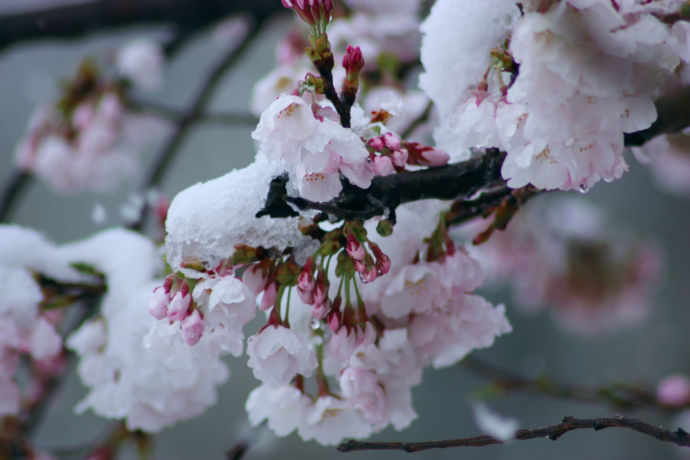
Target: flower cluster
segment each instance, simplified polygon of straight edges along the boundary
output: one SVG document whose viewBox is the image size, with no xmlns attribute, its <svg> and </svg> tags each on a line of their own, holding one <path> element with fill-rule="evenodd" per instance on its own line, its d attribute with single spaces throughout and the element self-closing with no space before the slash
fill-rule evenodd
<svg viewBox="0 0 690 460">
<path fill-rule="evenodd" d="M 451 366 L 473 349 L 490 346 L 496 336 L 510 331 L 502 306 L 496 307 L 471 292 L 483 283 L 483 275 L 478 263 L 452 242 L 439 215 L 445 204 L 432 201 L 399 207 L 393 236 L 378 236 L 375 222 L 344 221 L 327 230 L 327 223 L 292 221 L 307 239 L 296 246 L 255 236 L 249 246 L 244 227 L 229 228 L 213 223 L 217 215 L 190 214 L 202 196 L 212 196 L 218 180 L 197 186 L 174 199 L 169 212 L 166 243 L 175 273 L 156 291 L 153 312 L 161 318 L 154 328 L 177 324 L 177 302 L 188 312 L 197 310 L 204 319 L 203 335 L 193 347 L 201 346 L 221 332 L 234 341 L 232 354 L 242 354 L 242 329 L 258 309 L 265 312 L 266 323 L 247 340 L 248 365 L 262 384 L 250 394 L 247 404 L 250 421 L 255 424 L 267 419 L 269 427 L 281 436 L 296 430 L 305 439 L 314 439 L 323 444 L 334 444 L 346 437 L 364 437 L 390 424 L 401 430 L 415 418 L 410 389 L 419 383 L 424 366 Z M 211 228 L 207 241 L 235 241 L 233 254 L 211 253 L 202 244 L 181 244 L 181 236 L 190 234 L 187 226 Z M 256 191 L 237 182 L 236 187 L 222 191 L 231 194 L 237 203 Z M 393 135 L 385 135 L 379 140 L 396 151 L 403 148 Z M 232 172 L 237 181 L 255 180 L 258 176 L 247 171 Z M 210 325 L 209 317 L 214 308 L 223 312 L 222 319 Z M 269 175 L 263 166 L 265 184 L 281 172 L 277 166 Z M 264 217 L 266 226 L 284 225 L 283 220 Z M 263 204 L 255 201 L 256 210 L 245 213 L 252 216 Z M 184 323 L 180 324 L 177 335 L 184 335 Z M 319 242 L 306 235 L 320 235 Z M 296 110 L 305 109 L 298 99 Z M 307 379 L 315 380 L 315 386 L 307 385 Z"/>
<path fill-rule="evenodd" d="M 12 226 L 0 226 L 0 332 L 0 417 L 19 414 L 22 407 L 41 395 L 45 379 L 62 371 L 62 340 L 55 328 L 62 316 L 60 311 L 47 309 L 52 303 L 62 301 L 57 294 L 44 290 L 34 274 L 39 272 L 46 277 L 58 277 L 75 280 L 77 275 L 68 265 L 62 262 L 56 246 L 37 233 L 23 228 Z M 31 364 L 31 379 L 27 388 L 22 392 L 17 378 L 20 357 L 27 358 Z"/>
<path fill-rule="evenodd" d="M 497 147 L 508 152 L 501 172 L 512 188 L 529 184 L 548 189 L 587 189 L 601 179 L 609 181 L 620 177 L 627 167 L 623 157 L 623 134 L 648 128 L 657 116 L 654 101 L 660 90 L 668 86 L 681 62 L 687 62 L 687 23 L 680 20 L 671 27 L 658 16 L 679 10 L 681 2 L 619 2 L 597 1 L 525 2 L 522 15 L 513 2 L 497 1 L 485 2 L 478 8 L 471 2 L 448 0 L 437 2 L 422 29 L 426 33 L 421 55 L 426 71 L 419 82 L 437 106 L 444 120 L 437 133 L 438 140 L 455 149 L 484 146 Z M 449 70 L 448 62 L 467 51 L 478 59 L 464 57 Z"/>
<path fill-rule="evenodd" d="M 161 59 L 159 47 L 151 42 L 136 42 L 123 48 L 116 56 L 118 71 L 124 80 L 108 78 L 93 60 L 85 60 L 72 80 L 63 90 L 62 97 L 55 105 L 40 107 L 31 118 L 26 135 L 18 144 L 15 154 L 16 164 L 22 169 L 33 173 L 45 180 L 58 192 L 71 192 L 87 189 L 100 192 L 112 190 L 126 177 L 132 175 L 137 170 L 139 153 L 152 138 L 151 133 L 160 131 L 160 127 L 149 117 L 132 113 L 126 109 L 126 92 L 129 81 L 144 89 L 151 89 L 159 87 Z"/>
<path fill-rule="evenodd" d="M 103 273 L 109 288 L 103 299 L 99 315 L 86 322 L 67 339 L 68 346 L 80 357 L 78 372 L 82 381 L 90 391 L 75 409 L 80 412 L 90 409 L 101 416 L 125 420 L 128 428 L 154 432 L 181 420 L 198 415 L 216 402 L 215 386 L 228 379 L 228 369 L 218 358 L 214 344 L 191 347 L 186 343 L 175 324 L 159 325 L 147 311 L 146 306 L 161 268 L 159 252 L 149 240 L 133 232 L 122 230 L 107 230 L 85 241 L 67 245 L 63 249 L 69 257 L 89 264 Z"/>
</svg>

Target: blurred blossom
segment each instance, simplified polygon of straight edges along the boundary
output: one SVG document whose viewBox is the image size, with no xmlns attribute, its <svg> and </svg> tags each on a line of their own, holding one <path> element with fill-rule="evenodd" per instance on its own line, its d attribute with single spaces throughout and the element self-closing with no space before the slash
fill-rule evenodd
<svg viewBox="0 0 690 460">
<path fill-rule="evenodd" d="M 127 79 L 138 88 L 147 91 L 154 91 L 160 89 L 163 83 L 163 71 L 165 60 L 161 46 L 154 41 L 147 39 L 137 39 L 128 43 L 117 52 L 116 57 L 116 64 L 117 70 L 121 76 Z"/>
<path fill-rule="evenodd" d="M 642 146 L 632 150 L 640 162 L 649 164 L 655 181 L 659 188 L 679 195 L 690 196 L 690 130 L 682 133 L 664 135 L 654 138 Z"/>
<path fill-rule="evenodd" d="M 659 384 L 657 388 L 657 399 L 664 404 L 671 406 L 681 406 L 690 403 L 690 379 L 684 375 L 678 374 L 674 374 L 663 379 Z"/>
<path fill-rule="evenodd" d="M 475 248 L 473 253 L 487 268 L 490 279 L 511 284 L 520 307 L 528 311 L 549 309 L 567 329 L 576 333 L 590 334 L 628 324 L 638 324 L 649 311 L 649 296 L 658 279 L 661 266 L 660 252 L 655 244 L 632 237 L 610 227 L 601 210 L 575 199 L 561 199 L 535 201 L 520 211 L 503 232 L 494 232 L 489 241 Z M 481 231 L 488 224 L 480 221 L 470 225 L 469 233 Z"/>
</svg>

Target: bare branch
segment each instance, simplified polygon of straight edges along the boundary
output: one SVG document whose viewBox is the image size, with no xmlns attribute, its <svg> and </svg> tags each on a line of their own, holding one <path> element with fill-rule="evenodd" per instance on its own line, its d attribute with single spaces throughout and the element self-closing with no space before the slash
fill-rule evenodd
<svg viewBox="0 0 690 460">
<path fill-rule="evenodd" d="M 5 222 L 13 211 L 19 198 L 26 189 L 30 182 L 30 175 L 26 172 L 18 170 L 13 170 L 8 180 L 0 197 L 0 222 Z"/>
<path fill-rule="evenodd" d="M 73 38 L 92 32 L 127 26 L 149 24 L 172 24 L 180 35 L 186 35 L 186 31 L 199 30 L 227 16 L 242 13 L 265 19 L 284 10 L 279 2 L 272 0 L 234 1 L 220 0 L 64 0 L 6 0 L 0 3 L 0 49 L 16 42 L 50 37 Z"/>
<path fill-rule="evenodd" d="M 564 434 L 570 431 L 582 429 L 593 429 L 597 431 L 607 428 L 616 427 L 630 429 L 662 441 L 671 443 L 681 446 L 690 447 L 690 435 L 681 428 L 671 431 L 634 418 L 616 417 L 589 419 L 582 419 L 566 416 L 561 423 L 543 428 L 527 429 L 520 429 L 515 434 L 515 440 L 526 440 L 538 438 L 548 438 L 555 441 Z M 503 444 L 502 441 L 490 436 L 477 436 L 471 437 L 439 441 L 421 442 L 363 442 L 352 440 L 344 442 L 337 447 L 340 452 L 348 452 L 362 450 L 402 450 L 408 452 L 414 452 L 432 449 L 462 447 L 479 447 L 496 444 Z"/>
<path fill-rule="evenodd" d="M 615 384 L 599 387 L 594 387 L 554 382 L 551 378 L 544 377 L 530 378 L 497 367 L 484 362 L 472 356 L 466 356 L 461 363 L 462 367 L 483 378 L 487 379 L 496 389 L 510 392 L 513 391 L 562 399 L 599 404 L 605 404 L 617 409 L 630 409 L 646 407 L 652 407 L 670 413 L 690 409 L 690 402 L 680 406 L 670 406 L 658 400 L 654 392 L 637 385 L 621 384 Z"/>
</svg>

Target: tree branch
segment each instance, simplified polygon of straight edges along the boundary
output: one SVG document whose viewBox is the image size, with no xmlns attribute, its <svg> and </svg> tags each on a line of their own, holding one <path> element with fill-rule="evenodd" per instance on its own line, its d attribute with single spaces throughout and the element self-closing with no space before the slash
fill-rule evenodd
<svg viewBox="0 0 690 460">
<path fill-rule="evenodd" d="M 265 20 L 263 16 L 254 17 L 254 22 L 242 43 L 238 46 L 225 52 L 212 67 L 210 71 L 201 84 L 197 94 L 176 121 L 173 132 L 156 155 L 139 188 L 139 192 L 143 197 L 152 188 L 159 184 L 194 122 L 200 118 L 213 93 L 225 74 L 240 58 L 258 35 Z M 139 213 L 138 218 L 127 227 L 134 230 L 141 230 L 150 206 L 146 202 Z"/>
<path fill-rule="evenodd" d="M 543 428 L 527 429 L 520 429 L 515 434 L 515 440 L 525 440 L 539 438 L 548 438 L 555 441 L 564 434 L 570 431 L 582 429 L 593 429 L 597 431 L 607 428 L 615 427 L 631 429 L 664 442 L 669 442 L 681 446 L 690 447 L 690 435 L 682 428 L 672 431 L 655 426 L 638 419 L 622 417 L 614 417 L 590 419 L 582 419 L 566 416 L 561 423 Z M 340 452 L 348 452 L 362 450 L 402 450 L 408 452 L 415 452 L 429 449 L 463 447 L 479 447 L 496 444 L 503 444 L 503 442 L 491 436 L 477 436 L 448 440 L 424 442 L 363 442 L 352 440 L 344 442 L 337 447 Z"/>
<path fill-rule="evenodd" d="M 592 387 L 554 382 L 549 378 L 545 377 L 529 378 L 497 367 L 486 363 L 472 356 L 466 356 L 461 363 L 462 367 L 489 381 L 491 385 L 500 390 L 507 391 L 513 391 L 562 399 L 599 404 L 605 404 L 617 409 L 630 409 L 646 407 L 651 407 L 671 413 L 690 409 L 690 403 L 680 406 L 672 406 L 665 404 L 658 400 L 654 392 L 635 385 L 614 384 L 601 387 Z"/>
<path fill-rule="evenodd" d="M 360 219 L 364 220 L 387 213 L 390 220 L 395 221 L 395 210 L 398 205 L 429 198 L 450 199 L 470 196 L 485 187 L 497 186 L 503 183 L 500 173 L 500 168 L 505 154 L 496 149 L 488 149 L 484 155 L 467 161 L 446 166 L 429 168 L 422 170 L 375 177 L 367 190 L 352 186 L 346 180 L 342 180 L 343 190 L 338 197 L 328 203 L 318 203 L 300 198 L 288 197 L 284 187 L 271 187 L 265 208 L 260 211 L 256 216 L 268 215 L 275 217 L 285 217 L 291 210 L 293 216 L 298 214 L 285 205 L 281 207 L 280 203 L 289 202 L 301 210 L 311 209 L 327 213 L 334 220 L 345 219 L 349 220 Z"/>
<path fill-rule="evenodd" d="M 0 223 L 6 221 L 14 209 L 20 196 L 23 194 L 30 182 L 30 176 L 27 172 L 19 170 L 13 170 L 0 197 Z"/>
<path fill-rule="evenodd" d="M 0 49 L 16 42 L 51 37 L 69 38 L 78 37 L 88 33 L 126 26 L 149 24 L 170 24 L 175 26 L 178 34 L 185 35 L 190 30 L 199 30 L 227 16 L 235 14 L 249 14 L 256 18 L 265 19 L 284 10 L 279 2 L 272 0 L 234 1 L 222 0 L 32 0 L 6 0 L 0 3 Z"/>
<path fill-rule="evenodd" d="M 456 208 L 467 205 L 451 223 L 455 225 L 480 215 L 510 196 L 511 191 L 500 174 L 505 153 L 491 147 L 483 155 L 463 162 L 421 170 L 375 177 L 370 187 L 365 190 L 352 186 L 346 180 L 342 180 L 343 189 L 339 196 L 329 202 L 317 203 L 298 197 L 287 197 L 285 177 L 271 185 L 265 207 L 257 213 L 257 217 L 268 215 L 274 217 L 298 216 L 288 203 L 301 210 L 315 210 L 327 214 L 333 220 L 367 219 L 387 214 L 394 222 L 396 207 L 401 204 L 430 198 L 446 200 L 454 199 Z M 690 86 L 673 94 L 660 98 L 657 103 L 658 119 L 649 129 L 624 135 L 625 146 L 640 145 L 658 135 L 678 131 L 690 125 Z M 480 191 L 486 192 L 476 200 L 466 201 L 469 197 Z"/>
</svg>

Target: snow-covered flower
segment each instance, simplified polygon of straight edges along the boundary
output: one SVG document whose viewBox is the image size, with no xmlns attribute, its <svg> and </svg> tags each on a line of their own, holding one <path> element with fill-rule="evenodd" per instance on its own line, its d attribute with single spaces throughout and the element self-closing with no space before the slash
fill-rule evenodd
<svg viewBox="0 0 690 460">
<path fill-rule="evenodd" d="M 89 409 L 104 417 L 125 420 L 128 428 L 156 432 L 180 420 L 198 415 L 216 401 L 215 386 L 228 378 L 228 371 L 211 344 L 202 340 L 194 347 L 187 345 L 176 324 L 154 328 L 155 319 L 148 313 L 147 307 L 160 265 L 158 252 L 151 241 L 135 233 L 122 230 L 108 230 L 83 241 L 60 247 L 62 257 L 87 263 L 103 273 L 109 288 L 103 299 L 99 316 L 85 323 L 68 338 L 68 346 L 79 355 L 78 373 L 83 383 L 89 388 L 89 392 L 76 408 L 79 413 Z"/>
<path fill-rule="evenodd" d="M 198 272 L 184 269 L 184 261 L 191 260 L 202 262 L 209 268 L 214 268 L 223 260 L 232 256 L 236 245 L 282 249 L 289 247 L 298 247 L 308 239 L 299 231 L 299 217 L 276 219 L 266 216 L 256 219 L 256 213 L 264 207 L 271 181 L 286 171 L 286 165 L 270 161 L 265 155 L 259 154 L 253 163 L 244 168 L 232 171 L 221 177 L 189 187 L 175 196 L 170 206 L 166 223 L 166 253 L 168 262 L 176 269 L 196 279 L 201 276 Z"/>
<path fill-rule="evenodd" d="M 340 181 L 340 173 L 353 184 L 363 189 L 368 187 L 374 174 L 369 162 L 369 153 L 360 137 L 351 130 L 341 126 L 339 122 L 331 119 L 328 114 L 317 116 L 313 111 L 321 110 L 320 106 L 312 107 L 302 97 L 284 94 L 272 103 L 262 115 L 256 130 L 252 133 L 252 137 L 259 142 L 259 149 L 274 161 L 282 161 L 294 168 L 296 179 L 296 186 L 301 196 L 314 201 L 326 201 L 338 195 L 342 188 Z"/>
<path fill-rule="evenodd" d="M 466 156 L 468 147 L 497 147 L 508 152 L 501 172 L 511 187 L 520 187 L 530 183 L 543 189 L 586 190 L 601 179 L 609 181 L 619 178 L 627 168 L 623 156 L 623 134 L 648 128 L 657 116 L 653 102 L 681 59 L 677 38 L 671 34 L 670 28 L 649 11 L 618 7 L 606 2 L 557 1 L 550 5 L 524 3 L 524 14 L 520 16 L 514 2 L 498 0 L 475 5 L 467 1 L 444 0 L 437 2 L 422 29 L 425 34 L 421 57 L 426 70 L 419 82 L 438 108 L 443 121 L 435 134 L 444 147 L 451 147 Z"/>
</svg>

